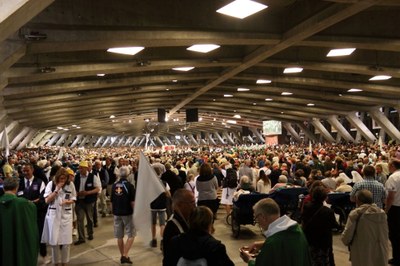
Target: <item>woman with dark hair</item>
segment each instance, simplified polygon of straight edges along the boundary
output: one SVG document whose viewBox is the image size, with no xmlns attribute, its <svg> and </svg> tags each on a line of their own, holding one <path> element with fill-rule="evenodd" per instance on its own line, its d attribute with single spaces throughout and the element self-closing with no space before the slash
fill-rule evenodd
<svg viewBox="0 0 400 266">
<path fill-rule="evenodd" d="M 73 182 L 70 182 L 68 170 L 61 167 L 57 172 L 53 180 L 48 183 L 45 190 L 44 197 L 47 204 L 49 204 L 45 220 L 41 242 L 49 244 L 51 246 L 52 254 L 52 263 L 56 265 L 66 265 L 69 261 L 70 257 L 69 252 L 72 241 L 73 211 L 72 205 L 76 199 L 76 191 Z"/>
<path fill-rule="evenodd" d="M 262 193 L 268 194 L 271 189 L 271 182 L 268 176 L 264 171 L 265 170 L 260 170 L 259 175 L 257 182 L 256 189 L 257 192 Z"/>
<path fill-rule="evenodd" d="M 302 216 L 302 227 L 308 242 L 313 264 L 315 266 L 330 266 L 335 265 L 332 250 L 332 228 L 341 229 L 335 218 L 333 210 L 323 205 L 323 204 L 327 197 L 327 190 L 322 186 L 316 186 L 312 192 L 312 201 L 304 205 L 304 208 Z"/>
<path fill-rule="evenodd" d="M 219 200 L 217 196 L 218 183 L 217 179 L 213 174 L 211 166 L 207 163 L 203 163 L 200 167 L 199 171 L 199 175 L 196 181 L 196 186 L 198 193 L 198 197 L 197 206 L 206 206 L 210 208 L 213 213 L 215 218 L 219 205 Z"/>
<path fill-rule="evenodd" d="M 172 239 L 170 253 L 165 255 L 169 265 L 186 265 L 189 261 L 196 262 L 192 265 L 225 266 L 235 265 L 228 256 L 227 254 L 225 245 L 211 235 L 214 231 L 213 224 L 213 214 L 211 210 L 204 206 L 198 206 L 192 213 L 189 220 L 189 231 L 178 236 Z"/>
</svg>

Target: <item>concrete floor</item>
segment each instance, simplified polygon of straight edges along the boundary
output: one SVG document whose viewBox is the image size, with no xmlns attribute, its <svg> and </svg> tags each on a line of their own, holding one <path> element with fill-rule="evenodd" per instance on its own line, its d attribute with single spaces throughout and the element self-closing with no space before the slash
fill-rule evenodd
<svg viewBox="0 0 400 266">
<path fill-rule="evenodd" d="M 95 229 L 94 240 L 88 241 L 84 244 L 77 246 L 71 245 L 71 260 L 69 265 L 94 265 L 99 266 L 120 265 L 119 261 L 120 255 L 117 246 L 116 241 L 113 237 L 113 220 L 112 215 L 104 218 L 99 217 L 99 227 Z M 247 225 L 241 227 L 241 233 L 238 239 L 231 237 L 231 230 L 230 226 L 226 224 L 224 210 L 221 208 L 218 213 L 218 218 L 215 223 L 215 232 L 214 237 L 222 241 L 227 247 L 228 254 L 236 265 L 246 265 L 241 259 L 239 255 L 239 248 L 256 240 L 262 240 L 260 229 L 256 226 Z M 140 238 L 136 238 L 129 255 L 134 265 L 161 265 L 162 259 L 162 254 L 159 248 L 150 248 L 147 243 L 143 243 Z M 334 235 L 334 252 L 336 265 L 341 266 L 347 266 L 351 265 L 348 259 L 349 256 L 346 247 L 341 243 L 339 235 Z"/>
</svg>

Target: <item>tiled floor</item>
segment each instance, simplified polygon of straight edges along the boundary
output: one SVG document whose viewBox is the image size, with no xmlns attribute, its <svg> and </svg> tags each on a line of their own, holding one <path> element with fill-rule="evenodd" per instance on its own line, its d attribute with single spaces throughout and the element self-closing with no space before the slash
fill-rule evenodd
<svg viewBox="0 0 400 266">
<path fill-rule="evenodd" d="M 99 227 L 95 229 L 94 240 L 88 241 L 84 244 L 77 246 L 71 246 L 71 260 L 69 265 L 94 265 L 99 266 L 120 265 L 119 261 L 120 257 L 116 241 L 113 237 L 113 218 L 110 216 L 103 218 L 99 218 Z M 249 225 L 243 226 L 239 238 L 236 239 L 231 236 L 231 229 L 225 222 L 224 215 L 224 211 L 221 207 L 218 214 L 218 218 L 215 223 L 215 232 L 214 236 L 225 244 L 229 255 L 236 265 L 245 265 L 239 255 L 239 248 L 254 241 L 264 239 L 261 235 L 258 227 Z M 162 258 L 162 254 L 159 248 L 150 248 L 148 244 L 143 242 L 137 238 L 134 243 L 129 254 L 134 265 L 161 265 Z M 347 249 L 340 241 L 340 236 L 334 235 L 334 253 L 337 266 L 347 266 L 351 265 L 348 260 L 348 254 Z"/>
</svg>

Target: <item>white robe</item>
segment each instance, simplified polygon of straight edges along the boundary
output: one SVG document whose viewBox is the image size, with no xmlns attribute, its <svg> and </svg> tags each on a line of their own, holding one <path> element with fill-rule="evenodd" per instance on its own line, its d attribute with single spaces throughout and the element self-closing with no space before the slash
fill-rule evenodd
<svg viewBox="0 0 400 266">
<path fill-rule="evenodd" d="M 67 245 L 72 243 L 73 210 L 72 204 L 60 206 L 61 203 L 66 197 L 67 194 L 70 200 L 76 200 L 76 192 L 74 184 L 70 183 L 69 185 L 64 186 L 64 188 L 60 190 L 54 200 L 49 204 L 45 220 L 43 232 L 41 240 L 42 243 L 46 243 L 52 246 L 61 245 Z M 44 196 L 45 198 L 52 193 L 53 181 L 51 181 L 47 184 Z"/>
</svg>

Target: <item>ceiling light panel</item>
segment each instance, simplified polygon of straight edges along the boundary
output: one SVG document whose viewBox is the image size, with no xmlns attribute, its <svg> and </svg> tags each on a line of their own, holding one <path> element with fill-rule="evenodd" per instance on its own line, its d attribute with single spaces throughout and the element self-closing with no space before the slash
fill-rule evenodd
<svg viewBox="0 0 400 266">
<path fill-rule="evenodd" d="M 187 48 L 187 50 L 203 53 L 207 53 L 214 50 L 219 48 L 221 46 L 214 44 L 196 44 L 198 45 L 193 45 Z"/>
<path fill-rule="evenodd" d="M 361 89 L 356 88 L 352 88 L 347 91 L 348 92 L 360 92 L 363 90 Z"/>
<path fill-rule="evenodd" d="M 303 71 L 303 68 L 299 67 L 287 67 L 289 68 L 285 68 L 283 72 L 283 73 L 287 74 L 294 73 L 299 73 Z"/>
<path fill-rule="evenodd" d="M 256 84 L 269 84 L 273 81 L 269 80 L 260 79 L 256 81 Z"/>
<path fill-rule="evenodd" d="M 187 66 L 189 67 L 178 67 L 172 68 L 173 70 L 180 71 L 189 71 L 195 68 L 191 66 Z"/>
<path fill-rule="evenodd" d="M 291 95 L 294 93 L 288 92 L 282 92 L 281 95 L 286 96 Z"/>
<path fill-rule="evenodd" d="M 111 48 L 107 49 L 107 52 L 122 54 L 127 55 L 134 55 L 143 50 L 145 48 L 143 47 L 114 47 L 116 48 Z"/>
<path fill-rule="evenodd" d="M 271 98 L 266 98 L 265 101 L 273 101 L 273 99 Z"/>
<path fill-rule="evenodd" d="M 229 98 L 234 96 L 230 94 L 224 94 L 224 97 Z"/>
<path fill-rule="evenodd" d="M 347 56 L 353 53 L 356 49 L 357 48 L 344 48 L 340 49 L 334 49 L 330 50 L 330 51 L 327 55 L 327 57 L 334 57 L 343 56 Z"/>
<path fill-rule="evenodd" d="M 237 88 L 238 93 L 239 92 L 243 92 L 250 91 L 250 89 L 246 88 Z"/>
<path fill-rule="evenodd" d="M 372 81 L 389 80 L 388 79 L 392 78 L 392 76 L 386 75 L 377 75 L 375 76 L 370 78 L 369 80 Z"/>
<path fill-rule="evenodd" d="M 259 3 L 254 1 L 248 0 L 235 0 L 229 4 L 217 10 L 217 12 L 226 15 L 242 19 L 254 14 L 268 7 L 268 6 Z"/>
</svg>

